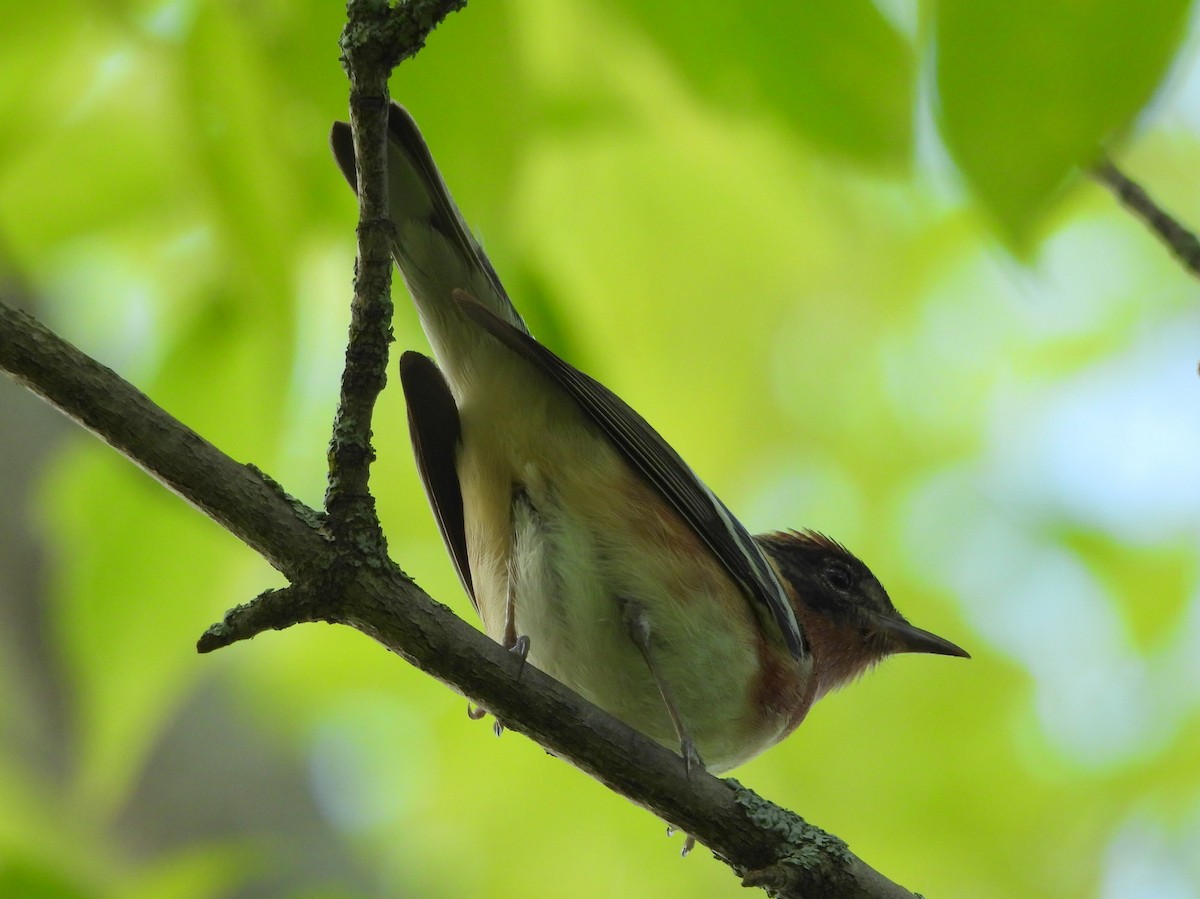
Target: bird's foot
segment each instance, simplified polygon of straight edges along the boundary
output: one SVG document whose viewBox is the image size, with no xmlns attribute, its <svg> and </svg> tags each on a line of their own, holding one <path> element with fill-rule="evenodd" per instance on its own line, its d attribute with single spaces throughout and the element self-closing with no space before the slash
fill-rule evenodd
<svg viewBox="0 0 1200 899">
<path fill-rule="evenodd" d="M 680 853 L 681 857 L 686 857 L 696 845 L 696 838 L 689 834 L 685 834 L 685 839 Z M 669 838 L 674 836 L 678 829 L 673 825 L 668 825 L 666 829 L 666 833 Z"/>
<path fill-rule="evenodd" d="M 523 673 L 530 649 L 530 638 L 526 635 L 511 637 L 511 643 L 507 636 L 504 644 L 506 649 L 517 656 L 520 664 L 517 675 L 519 680 Z"/>
<path fill-rule="evenodd" d="M 517 636 L 511 632 L 505 634 L 502 644 L 507 651 L 517 656 L 519 663 L 517 677 L 518 681 L 523 674 L 530 648 L 530 638 L 526 635 Z M 493 724 L 493 731 L 498 738 L 506 729 L 500 720 L 496 719 Z M 486 712 L 480 709 L 478 715 L 470 715 L 474 718 L 482 717 Z"/>
<path fill-rule="evenodd" d="M 689 736 L 684 736 L 681 742 L 680 750 L 685 766 L 685 770 L 689 777 L 693 770 L 700 771 L 706 770 L 706 766 L 701 757 L 693 739 Z"/>
<path fill-rule="evenodd" d="M 468 701 L 467 710 L 468 717 L 472 720 L 479 720 L 485 717 L 489 714 L 488 710 L 474 705 Z M 493 725 L 493 731 L 497 737 L 501 736 L 505 729 L 504 725 L 500 721 L 499 719 L 495 719 Z"/>
</svg>

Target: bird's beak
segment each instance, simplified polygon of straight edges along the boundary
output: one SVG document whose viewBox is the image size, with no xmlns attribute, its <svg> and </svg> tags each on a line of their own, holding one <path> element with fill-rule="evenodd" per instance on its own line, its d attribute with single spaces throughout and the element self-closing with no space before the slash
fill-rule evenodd
<svg viewBox="0 0 1200 899">
<path fill-rule="evenodd" d="M 880 632 L 884 634 L 893 646 L 893 651 L 899 653 L 927 653 L 970 658 L 969 653 L 958 646 L 930 632 L 911 625 L 904 621 L 880 617 L 876 619 Z"/>
</svg>

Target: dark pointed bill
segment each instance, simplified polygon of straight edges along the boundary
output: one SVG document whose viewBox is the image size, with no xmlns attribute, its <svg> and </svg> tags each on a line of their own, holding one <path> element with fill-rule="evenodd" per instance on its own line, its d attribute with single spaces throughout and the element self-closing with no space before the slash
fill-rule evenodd
<svg viewBox="0 0 1200 899">
<path fill-rule="evenodd" d="M 939 654 L 966 658 L 970 658 L 970 654 L 959 646 L 932 633 L 899 620 L 879 617 L 877 623 L 880 631 L 887 635 L 893 645 L 895 652 L 901 653 L 905 652 Z"/>
</svg>

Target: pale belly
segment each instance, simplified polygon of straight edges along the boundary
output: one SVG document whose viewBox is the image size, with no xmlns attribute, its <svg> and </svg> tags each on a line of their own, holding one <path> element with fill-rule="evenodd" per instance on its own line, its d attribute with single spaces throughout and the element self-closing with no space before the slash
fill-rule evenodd
<svg viewBox="0 0 1200 899">
<path fill-rule="evenodd" d="M 775 743 L 788 729 L 785 715 L 764 714 L 755 703 L 760 674 L 758 623 L 748 601 L 695 535 L 630 468 L 566 397 L 550 393 L 542 406 L 521 409 L 520 427 L 496 427 L 492 415 L 478 415 L 476 409 L 495 410 L 484 390 L 477 403 L 462 407 L 463 447 L 458 466 L 466 516 L 468 549 L 478 608 L 489 636 L 502 640 L 508 591 L 514 596 L 517 634 L 530 637 L 529 661 L 631 726 L 677 752 L 680 744 L 655 680 L 622 621 L 625 603 L 638 602 L 649 621 L 652 655 L 707 766 L 716 773 L 731 768 Z"/>
</svg>

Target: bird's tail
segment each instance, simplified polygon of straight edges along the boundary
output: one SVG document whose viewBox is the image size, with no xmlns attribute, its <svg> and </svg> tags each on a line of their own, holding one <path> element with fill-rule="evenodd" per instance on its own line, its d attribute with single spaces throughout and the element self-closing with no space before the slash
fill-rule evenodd
<svg viewBox="0 0 1200 899">
<path fill-rule="evenodd" d="M 389 112 L 388 173 L 390 214 L 397 232 L 392 252 L 408 289 L 415 301 L 425 329 L 437 352 L 439 344 L 454 343 L 453 335 L 438 333 L 458 320 L 453 292 L 460 289 L 468 293 L 494 314 L 523 331 L 528 330 L 507 295 L 485 253 L 465 223 L 440 174 L 413 118 L 398 104 L 392 103 Z M 351 186 L 356 188 L 355 156 L 349 123 L 336 122 L 331 131 L 331 144 L 337 163 Z"/>
</svg>

